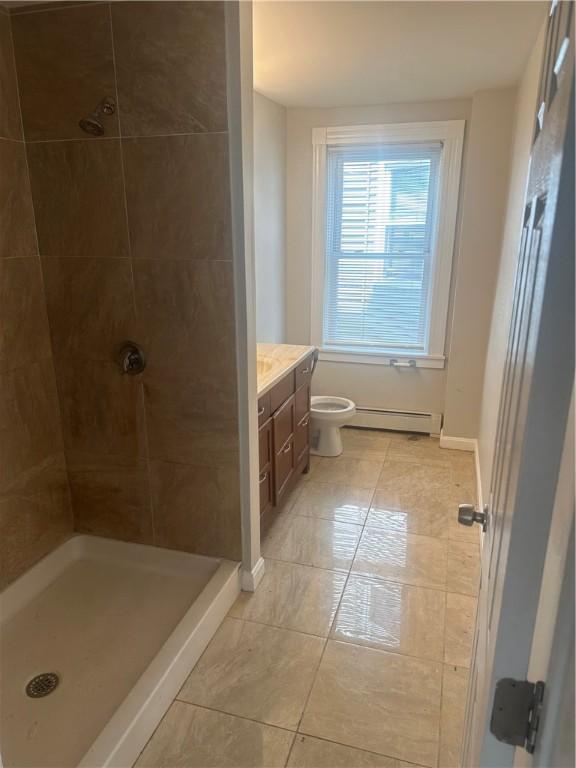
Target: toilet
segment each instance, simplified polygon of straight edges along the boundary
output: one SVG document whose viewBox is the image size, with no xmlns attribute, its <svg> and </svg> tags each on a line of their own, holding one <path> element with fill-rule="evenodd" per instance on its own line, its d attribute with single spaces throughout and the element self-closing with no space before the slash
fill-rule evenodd
<svg viewBox="0 0 576 768">
<path fill-rule="evenodd" d="M 350 422 L 356 413 L 356 407 L 354 402 L 346 398 L 331 396 L 311 396 L 311 428 L 310 453 L 318 456 L 333 457 L 340 455 L 343 449 L 340 433 L 340 428 Z"/>
</svg>

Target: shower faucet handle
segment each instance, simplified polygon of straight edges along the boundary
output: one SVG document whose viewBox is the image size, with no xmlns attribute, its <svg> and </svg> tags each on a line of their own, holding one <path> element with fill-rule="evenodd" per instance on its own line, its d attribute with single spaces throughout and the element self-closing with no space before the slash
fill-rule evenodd
<svg viewBox="0 0 576 768">
<path fill-rule="evenodd" d="M 107 115 L 111 115 L 115 113 L 116 107 L 115 101 L 110 97 L 105 97 L 98 106 L 103 114 Z"/>
<path fill-rule="evenodd" d="M 126 341 L 121 344 L 117 354 L 117 361 L 120 367 L 122 374 L 135 375 L 142 373 L 146 366 L 146 358 L 143 351 L 139 345 L 131 341 Z"/>
</svg>

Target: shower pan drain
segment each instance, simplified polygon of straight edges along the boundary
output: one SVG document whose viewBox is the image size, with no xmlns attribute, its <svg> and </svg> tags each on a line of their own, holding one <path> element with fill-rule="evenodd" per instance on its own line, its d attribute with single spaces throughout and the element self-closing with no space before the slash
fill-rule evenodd
<svg viewBox="0 0 576 768">
<path fill-rule="evenodd" d="M 53 672 L 47 672 L 35 676 L 26 684 L 26 694 L 32 698 L 41 698 L 50 694 L 56 689 L 59 684 L 59 676 Z"/>
</svg>

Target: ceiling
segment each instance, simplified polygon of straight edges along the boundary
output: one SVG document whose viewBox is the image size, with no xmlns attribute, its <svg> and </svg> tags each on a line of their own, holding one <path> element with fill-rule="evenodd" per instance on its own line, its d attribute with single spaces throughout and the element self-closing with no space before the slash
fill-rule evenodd
<svg viewBox="0 0 576 768">
<path fill-rule="evenodd" d="M 257 91 L 284 105 L 318 107 L 364 105 L 470 97 L 477 90 L 511 86 L 518 82 L 531 49 L 546 15 L 548 4 L 543 2 L 455 0 L 451 2 L 387 2 L 351 0 L 318 2 L 273 0 L 256 0 L 253 7 L 254 51 L 254 86 Z"/>
</svg>

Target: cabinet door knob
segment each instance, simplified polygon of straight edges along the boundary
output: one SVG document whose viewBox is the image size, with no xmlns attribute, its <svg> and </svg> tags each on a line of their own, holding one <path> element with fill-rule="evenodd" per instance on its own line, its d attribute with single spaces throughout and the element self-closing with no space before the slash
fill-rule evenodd
<svg viewBox="0 0 576 768">
<path fill-rule="evenodd" d="M 307 367 L 301 370 L 301 374 L 305 374 L 309 373 L 309 367 Z"/>
<path fill-rule="evenodd" d="M 259 482 L 260 484 L 264 482 L 267 478 L 269 473 L 265 472 L 261 474 L 259 478 Z"/>
<path fill-rule="evenodd" d="M 258 411 L 258 417 L 262 416 L 264 414 L 265 410 L 265 406 L 262 406 Z"/>
<path fill-rule="evenodd" d="M 292 447 L 292 445 L 290 441 L 285 447 L 283 450 L 284 455 L 285 454 L 291 451 Z"/>
</svg>

